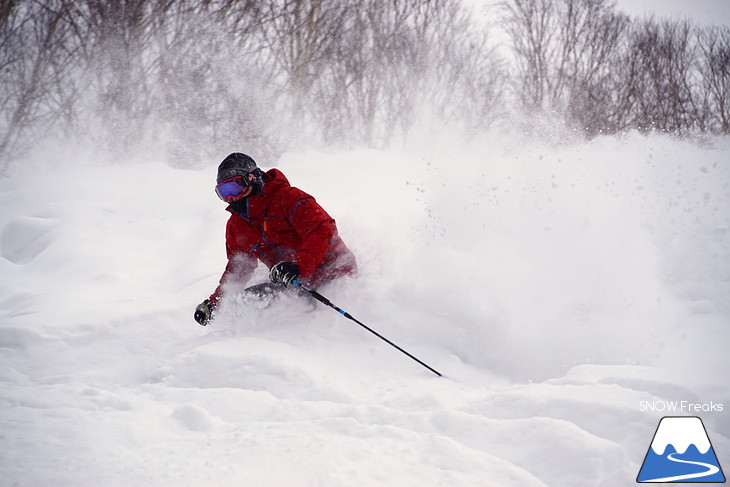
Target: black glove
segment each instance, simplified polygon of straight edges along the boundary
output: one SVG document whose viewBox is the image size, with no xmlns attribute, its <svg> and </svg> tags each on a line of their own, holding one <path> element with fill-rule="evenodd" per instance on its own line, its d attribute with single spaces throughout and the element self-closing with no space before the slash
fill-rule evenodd
<svg viewBox="0 0 730 487">
<path fill-rule="evenodd" d="M 281 283 L 287 286 L 295 279 L 299 277 L 301 273 L 299 266 L 293 262 L 280 262 L 271 267 L 270 272 L 270 280 L 275 283 Z"/>
<path fill-rule="evenodd" d="M 205 326 L 208 324 L 211 318 L 214 308 L 210 303 L 209 299 L 207 299 L 197 306 L 194 314 L 194 318 L 200 325 Z"/>
</svg>

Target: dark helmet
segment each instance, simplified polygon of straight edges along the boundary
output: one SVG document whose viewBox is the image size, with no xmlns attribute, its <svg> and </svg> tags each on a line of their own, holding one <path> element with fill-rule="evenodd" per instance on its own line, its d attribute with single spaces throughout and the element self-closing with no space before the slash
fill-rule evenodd
<svg viewBox="0 0 730 487">
<path fill-rule="evenodd" d="M 236 177 L 241 176 L 244 182 L 252 187 L 252 192 L 247 196 L 253 196 L 257 194 L 262 190 L 265 180 L 265 175 L 263 171 L 257 167 L 256 162 L 248 155 L 241 153 L 231 153 L 219 164 L 216 180 L 217 184 Z M 253 178 L 249 178 L 251 174 Z"/>
</svg>

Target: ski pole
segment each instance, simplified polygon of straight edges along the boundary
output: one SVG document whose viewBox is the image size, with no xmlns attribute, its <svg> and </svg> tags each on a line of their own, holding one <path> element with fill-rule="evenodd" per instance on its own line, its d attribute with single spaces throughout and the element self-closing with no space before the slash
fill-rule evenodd
<svg viewBox="0 0 730 487">
<path fill-rule="evenodd" d="M 296 285 L 309 294 L 314 298 L 323 304 L 334 309 L 345 317 L 353 321 L 365 329 L 390 345 L 409 357 L 441 378 L 442 374 L 400 347 L 375 331 L 355 318 L 347 312 L 338 307 L 326 298 L 316 291 L 307 287 L 294 278 L 291 282 Z"/>
</svg>

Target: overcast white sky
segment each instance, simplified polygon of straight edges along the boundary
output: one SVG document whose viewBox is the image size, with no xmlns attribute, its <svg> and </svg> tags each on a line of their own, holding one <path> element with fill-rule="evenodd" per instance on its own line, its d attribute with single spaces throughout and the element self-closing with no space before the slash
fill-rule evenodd
<svg viewBox="0 0 730 487">
<path fill-rule="evenodd" d="M 629 14 L 639 16 L 645 14 L 652 14 L 663 17 L 690 17 L 698 23 L 706 25 L 710 24 L 730 26 L 730 0 L 616 0 L 618 8 Z"/>
<path fill-rule="evenodd" d="M 618 8 L 631 16 L 653 15 L 660 17 L 688 17 L 694 20 L 697 24 L 704 25 L 714 24 L 730 26 L 730 0 L 616 0 Z M 465 0 L 475 6 L 477 11 L 489 17 L 493 11 L 490 7 L 496 5 L 501 0 Z"/>
</svg>

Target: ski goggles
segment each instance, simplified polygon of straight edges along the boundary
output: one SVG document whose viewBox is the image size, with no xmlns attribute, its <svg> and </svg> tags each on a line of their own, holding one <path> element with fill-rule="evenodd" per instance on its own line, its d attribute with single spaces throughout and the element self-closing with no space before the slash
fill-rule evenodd
<svg viewBox="0 0 730 487">
<path fill-rule="evenodd" d="M 249 186 L 248 182 L 241 176 L 236 176 L 218 183 L 215 188 L 215 191 L 219 198 L 225 202 L 231 203 L 241 198 L 243 194 Z"/>
</svg>

